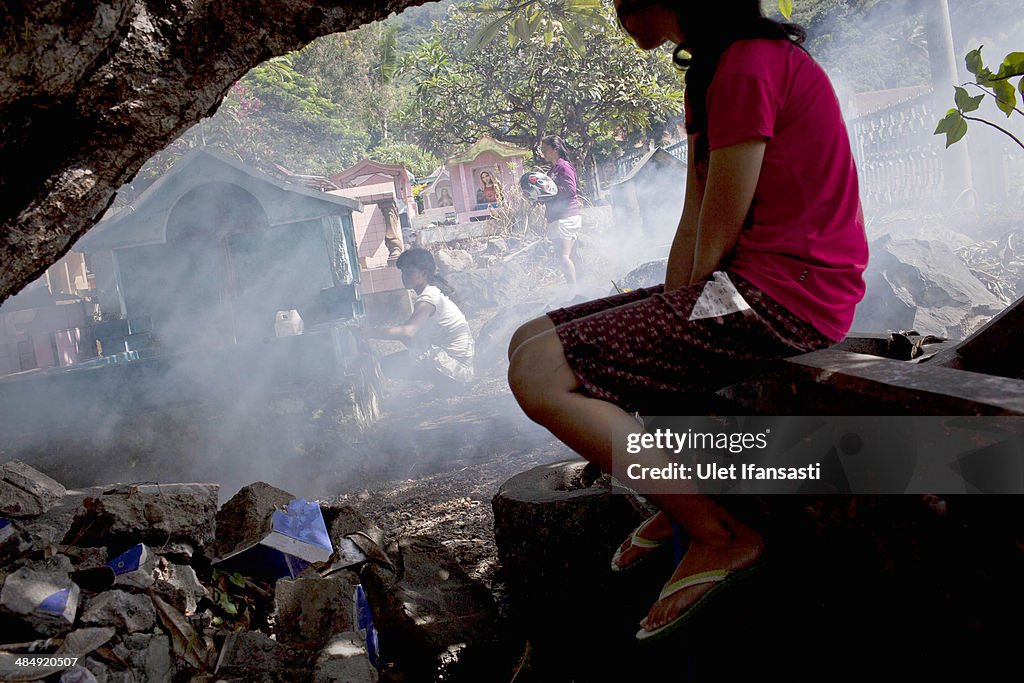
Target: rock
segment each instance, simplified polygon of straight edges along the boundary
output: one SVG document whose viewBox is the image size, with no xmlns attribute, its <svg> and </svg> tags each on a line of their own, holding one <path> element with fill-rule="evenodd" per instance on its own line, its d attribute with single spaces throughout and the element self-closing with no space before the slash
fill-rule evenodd
<svg viewBox="0 0 1024 683">
<path fill-rule="evenodd" d="M 858 305 L 852 328 L 855 332 L 876 332 L 914 330 L 923 335 L 935 335 L 951 339 L 961 339 L 1004 308 L 1003 302 L 984 285 L 949 247 L 941 242 L 921 240 L 897 240 L 884 237 L 870 243 L 871 258 L 864 277 L 867 288 L 864 300 Z"/>
<path fill-rule="evenodd" d="M 24 521 L 22 528 L 32 536 L 48 543 L 61 544 L 71 527 L 75 516 L 84 510 L 83 503 L 86 498 L 100 496 L 103 492 L 105 487 L 91 487 L 83 490 L 72 490 L 66 491 L 64 496 L 56 505 L 40 516 Z"/>
<path fill-rule="evenodd" d="M 4 566 L 30 551 L 32 547 L 31 539 L 25 534 L 10 520 L 0 519 L 0 567 Z"/>
<path fill-rule="evenodd" d="M 74 517 L 73 523 L 64 540 L 66 544 L 93 545 L 108 545 L 115 553 L 141 542 L 156 546 L 169 542 L 184 542 L 200 547 L 212 544 L 215 536 L 217 501 L 219 485 L 213 484 L 146 484 L 142 485 L 120 485 L 95 498 L 86 498 L 83 502 L 84 509 Z"/>
<path fill-rule="evenodd" d="M 378 679 L 377 673 L 371 663 L 362 638 L 359 633 L 349 631 L 333 636 L 320 653 L 315 664 L 315 683 L 375 683 Z"/>
<path fill-rule="evenodd" d="M 440 270 L 446 275 L 454 272 L 468 270 L 473 267 L 473 258 L 469 251 L 460 249 L 440 249 L 436 255 L 436 260 Z"/>
<path fill-rule="evenodd" d="M 208 591 L 199 581 L 195 571 L 191 566 L 170 563 L 162 557 L 155 570 L 155 581 L 151 590 L 188 617 L 196 612 L 198 600 L 208 595 Z"/>
<path fill-rule="evenodd" d="M 65 546 L 58 545 L 54 547 L 57 552 L 67 557 L 71 560 L 73 568 L 77 570 L 95 567 L 105 564 L 108 556 L 106 547 L 87 547 Z"/>
<path fill-rule="evenodd" d="M 215 669 L 218 679 L 236 677 L 240 680 L 258 682 L 282 682 L 308 680 L 312 677 L 313 663 L 309 652 L 288 647 L 257 631 L 230 633 L 223 644 Z"/>
<path fill-rule="evenodd" d="M 274 510 L 285 506 L 296 497 L 288 492 L 262 482 L 256 482 L 239 490 L 231 499 L 226 502 L 216 514 L 217 538 L 213 549 L 215 557 L 222 557 L 262 537 L 268 521 Z"/>
<path fill-rule="evenodd" d="M 620 289 L 629 289 L 633 290 L 642 288 L 651 287 L 664 283 L 666 274 L 667 258 L 654 260 L 644 263 L 630 271 L 617 282 Z"/>
<path fill-rule="evenodd" d="M 0 516 L 18 518 L 31 517 L 43 514 L 63 499 L 66 489 L 58 482 L 21 461 L 13 460 L 0 464 Z"/>
<path fill-rule="evenodd" d="M 352 614 L 353 586 L 340 578 L 322 578 L 317 576 L 294 579 L 282 579 L 277 582 L 275 591 L 276 635 L 278 642 L 297 648 L 318 650 L 324 647 L 333 634 L 351 630 L 353 625 Z"/>
<path fill-rule="evenodd" d="M 415 680 L 439 669 L 452 673 L 464 651 L 486 641 L 494 631 L 496 610 L 491 593 L 481 584 L 469 578 L 446 548 L 438 540 L 425 536 L 406 536 L 389 548 L 389 555 L 400 558 L 400 568 L 397 576 L 381 565 L 369 563 L 361 573 L 381 642 L 387 657 L 404 674 Z"/>
<path fill-rule="evenodd" d="M 112 626 L 123 632 L 134 633 L 152 630 L 156 621 L 156 616 L 151 597 L 146 595 L 134 594 L 119 590 L 111 590 L 100 594 L 86 603 L 81 618 L 82 623 L 97 626 Z"/>
<path fill-rule="evenodd" d="M 506 305 L 519 302 L 523 292 L 528 290 L 527 274 L 521 266 L 514 262 L 500 262 L 486 269 L 476 269 L 452 272 L 444 276 L 455 290 L 461 306 L 464 310 L 475 311 L 482 307 Z"/>
<path fill-rule="evenodd" d="M 0 606 L 5 611 L 16 616 L 37 632 L 49 636 L 56 635 L 70 629 L 74 622 L 81 590 L 69 577 L 70 561 L 62 557 L 68 569 L 23 567 L 7 576 L 0 591 Z"/>
<path fill-rule="evenodd" d="M 86 627 L 76 629 L 65 636 L 59 648 L 60 654 L 72 655 L 82 657 L 88 655 L 109 643 L 116 633 L 116 629 L 112 627 L 102 627 L 96 628 Z"/>
<path fill-rule="evenodd" d="M 97 683 L 108 683 L 109 667 L 105 664 L 91 657 L 87 657 L 84 661 L 85 667 L 93 674 L 97 681 Z"/>
<path fill-rule="evenodd" d="M 510 616 L 531 638 L 556 640 L 565 632 L 582 633 L 591 642 L 607 646 L 612 637 L 631 638 L 636 629 L 635 620 L 625 620 L 633 632 L 612 634 L 608 626 L 627 600 L 623 590 L 611 584 L 615 577 L 610 570 L 610 559 L 615 549 L 644 518 L 625 495 L 613 494 L 610 487 L 598 485 L 582 488 L 580 480 L 587 463 L 577 460 L 540 466 L 514 476 L 502 485 L 492 501 L 495 524 L 495 538 L 506 581 Z M 612 592 L 618 596 L 613 605 L 603 600 L 585 598 L 573 601 L 571 610 L 561 610 L 559 620 L 541 617 L 571 596 L 601 596 Z M 644 564 L 632 570 L 642 577 Z"/>
<path fill-rule="evenodd" d="M 125 680 L 132 681 L 151 683 L 171 683 L 177 671 L 176 667 L 171 655 L 170 642 L 167 636 L 137 633 L 123 636 L 120 642 L 111 648 L 115 655 L 130 663 L 132 677 Z M 117 681 L 117 677 L 111 676 L 110 680 Z"/>
<path fill-rule="evenodd" d="M 160 555 L 166 558 L 175 564 L 190 565 L 195 552 L 194 547 L 187 543 L 170 543 L 160 547 Z"/>
<path fill-rule="evenodd" d="M 510 249 L 506 240 L 502 238 L 492 238 L 487 241 L 485 253 L 490 254 L 499 255 L 503 254 Z"/>
<path fill-rule="evenodd" d="M 367 517 L 351 506 L 345 505 L 322 505 L 323 515 L 328 528 L 330 537 L 336 548 L 339 546 L 342 538 L 347 535 L 360 532 L 366 534 L 376 543 L 382 546 L 385 542 L 385 533 Z"/>
</svg>

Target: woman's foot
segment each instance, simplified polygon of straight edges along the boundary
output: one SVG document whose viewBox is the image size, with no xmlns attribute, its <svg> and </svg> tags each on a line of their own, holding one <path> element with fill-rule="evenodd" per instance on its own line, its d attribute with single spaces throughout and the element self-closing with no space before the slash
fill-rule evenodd
<svg viewBox="0 0 1024 683">
<path fill-rule="evenodd" d="M 625 570 L 671 539 L 673 532 L 670 520 L 663 512 L 658 512 L 643 522 L 619 547 L 612 559 L 612 570 L 617 571 Z"/>
<path fill-rule="evenodd" d="M 691 539 L 687 552 L 666 585 L 667 588 L 683 580 L 703 573 L 724 570 L 735 572 L 757 565 L 764 551 L 763 539 L 753 531 L 746 531 L 732 540 L 722 543 L 700 542 Z M 643 631 L 652 632 L 670 623 L 690 608 L 706 593 L 714 588 L 724 577 L 720 577 L 716 580 L 689 586 L 665 596 L 654 604 L 647 615 L 640 623 Z"/>
</svg>

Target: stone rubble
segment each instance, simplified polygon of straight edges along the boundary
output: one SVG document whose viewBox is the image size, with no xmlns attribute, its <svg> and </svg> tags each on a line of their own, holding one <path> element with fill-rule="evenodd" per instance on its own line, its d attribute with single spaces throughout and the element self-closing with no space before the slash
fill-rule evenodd
<svg viewBox="0 0 1024 683">
<path fill-rule="evenodd" d="M 17 460 L 13 460 L 0 465 L 0 517 L 34 517 L 46 512 L 64 497 L 65 489 L 62 485 L 44 474 Z"/>
<path fill-rule="evenodd" d="M 452 671 L 463 651 L 491 631 L 496 611 L 488 590 L 469 578 L 442 544 L 429 537 L 403 537 L 389 544 L 388 534 L 354 509 L 340 504 L 319 507 L 335 553 L 326 561 L 312 563 L 297 576 L 266 582 L 255 563 L 273 561 L 271 555 L 254 555 L 252 568 L 219 569 L 214 559 L 245 544 L 275 510 L 282 510 L 295 499 L 291 494 L 261 482 L 247 486 L 218 510 L 216 484 L 119 484 L 72 492 L 26 465 L 6 463 L 2 472 L 16 472 L 19 482 L 37 482 L 34 507 L 18 502 L 18 517 L 0 523 L 0 680 L 16 674 L 4 668 L 22 654 L 78 656 L 77 665 L 46 673 L 46 680 L 80 683 L 295 681 L 369 683 L 381 680 L 428 680 Z M 357 624 L 354 600 L 359 585 L 361 603 Z M 378 636 L 385 651 L 377 652 Z"/>
<path fill-rule="evenodd" d="M 71 528 L 65 536 L 64 543 L 71 545 L 122 547 L 126 548 L 141 542 L 157 547 L 172 542 L 182 542 L 201 547 L 213 544 L 219 484 L 185 484 L 146 484 L 114 486 L 95 498 L 85 497 L 82 508 L 75 515 Z"/>
</svg>

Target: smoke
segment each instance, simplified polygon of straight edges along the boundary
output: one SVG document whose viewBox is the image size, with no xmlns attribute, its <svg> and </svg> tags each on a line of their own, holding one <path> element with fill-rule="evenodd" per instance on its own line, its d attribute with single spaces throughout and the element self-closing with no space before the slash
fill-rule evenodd
<svg viewBox="0 0 1024 683">
<path fill-rule="evenodd" d="M 336 257 L 348 247 L 331 241 L 336 235 L 317 218 L 277 223 L 271 216 L 307 216 L 309 198 L 296 194 L 294 206 L 274 206 L 282 193 L 256 196 L 225 180 L 223 173 L 201 178 L 190 174 L 188 184 L 198 188 L 181 196 L 156 194 L 130 209 L 153 220 L 114 239 L 112 222 L 101 223 L 77 248 L 87 252 L 115 247 L 116 277 L 97 277 L 117 289 L 105 291 L 103 327 L 123 327 L 131 354 L 124 354 L 125 338 L 106 330 L 102 359 L 67 368 L 52 368 L 0 380 L 0 459 L 22 459 L 72 488 L 121 482 L 219 482 L 224 497 L 258 479 L 308 498 L 331 496 L 381 480 L 420 476 L 549 441 L 551 436 L 524 417 L 497 374 L 481 377 L 482 398 L 437 399 L 428 383 L 381 382 L 371 352 L 357 343 L 353 328 L 363 321 L 339 319 L 323 293 L 346 279 Z M 278 311 L 296 309 L 306 325 L 302 335 L 276 337 L 274 320 Z M 370 424 L 383 401 L 387 410 L 378 422 Z M 121 321 L 116 303 L 120 296 L 127 319 Z M 155 207 L 165 207 L 166 227 Z"/>
<path fill-rule="evenodd" d="M 355 362 L 360 355 L 344 322 L 335 322 L 320 292 L 338 284 L 320 221 L 272 221 L 247 198 L 222 185 L 181 203 L 169 218 L 164 241 L 117 252 L 121 292 L 129 318 L 152 318 L 152 331 L 140 330 L 139 359 L 113 365 L 41 372 L 0 381 L 0 459 L 24 459 L 71 487 L 123 481 L 214 481 L 225 496 L 258 479 L 310 498 L 365 484 L 372 479 L 419 476 L 500 453 L 513 453 L 550 438 L 522 415 L 504 386 L 504 350 L 517 325 L 573 299 L 608 295 L 625 274 L 644 262 L 666 257 L 680 216 L 685 179 L 654 167 L 633 189 L 612 188 L 614 206 L 587 207 L 580 246 L 584 265 L 579 290 L 569 291 L 541 248 L 509 263 L 474 268 L 459 287 L 476 333 L 483 334 L 488 322 L 496 320 L 478 346 L 480 382 L 469 396 L 448 400 L 432 397 L 428 383 L 391 384 L 382 420 L 367 430 L 359 424 L 360 410 L 379 398 L 372 368 Z M 927 42 L 922 43 L 920 14 L 910 13 L 907 2 L 877 2 L 869 11 L 822 20 L 811 28 L 810 50 L 831 76 L 844 107 L 860 92 L 929 84 Z M 974 125 L 966 143 L 1003 165 L 1002 186 L 1019 189 L 980 194 L 978 207 L 949 209 L 944 203 L 909 207 L 867 207 L 871 237 L 938 239 L 964 249 L 978 239 L 994 239 L 1015 227 L 1024 175 L 1021 152 L 1014 159 L 996 133 Z M 966 51 L 984 43 L 989 66 L 1021 46 L 1022 25 L 1013 2 L 951 3 L 958 67 Z M 307 327 L 301 337 L 277 338 L 273 327 L 276 311 L 297 309 Z M 980 114 L 1021 134 L 1019 116 L 1009 121 L 988 102 Z M 478 303 L 483 292 L 496 292 L 486 304 Z M 935 137 L 936 154 L 944 153 L 940 137 Z"/>
</svg>

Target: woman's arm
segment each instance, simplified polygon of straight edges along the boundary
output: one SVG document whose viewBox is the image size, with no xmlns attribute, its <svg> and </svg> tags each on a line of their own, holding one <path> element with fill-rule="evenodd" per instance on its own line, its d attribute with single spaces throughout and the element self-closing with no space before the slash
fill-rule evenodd
<svg viewBox="0 0 1024 683">
<path fill-rule="evenodd" d="M 698 219 L 693 267 L 689 282 L 693 283 L 701 281 L 718 269 L 722 261 L 735 247 L 749 212 L 761 170 L 766 144 L 766 140 L 758 138 L 749 140 L 715 150 L 710 155 L 708 176 Z"/>
<path fill-rule="evenodd" d="M 435 305 L 422 301 L 415 304 L 412 314 L 406 322 L 400 325 L 384 328 L 361 328 L 362 337 L 368 339 L 386 339 L 407 342 L 413 339 L 426 321 L 435 311 Z"/>
<path fill-rule="evenodd" d="M 695 248 L 701 201 L 703 194 L 695 167 L 692 150 L 694 149 L 694 135 L 688 137 L 687 173 L 683 211 L 670 250 L 666 271 L 665 290 L 670 291 L 690 284 L 690 279 L 693 269 Z"/>
</svg>

